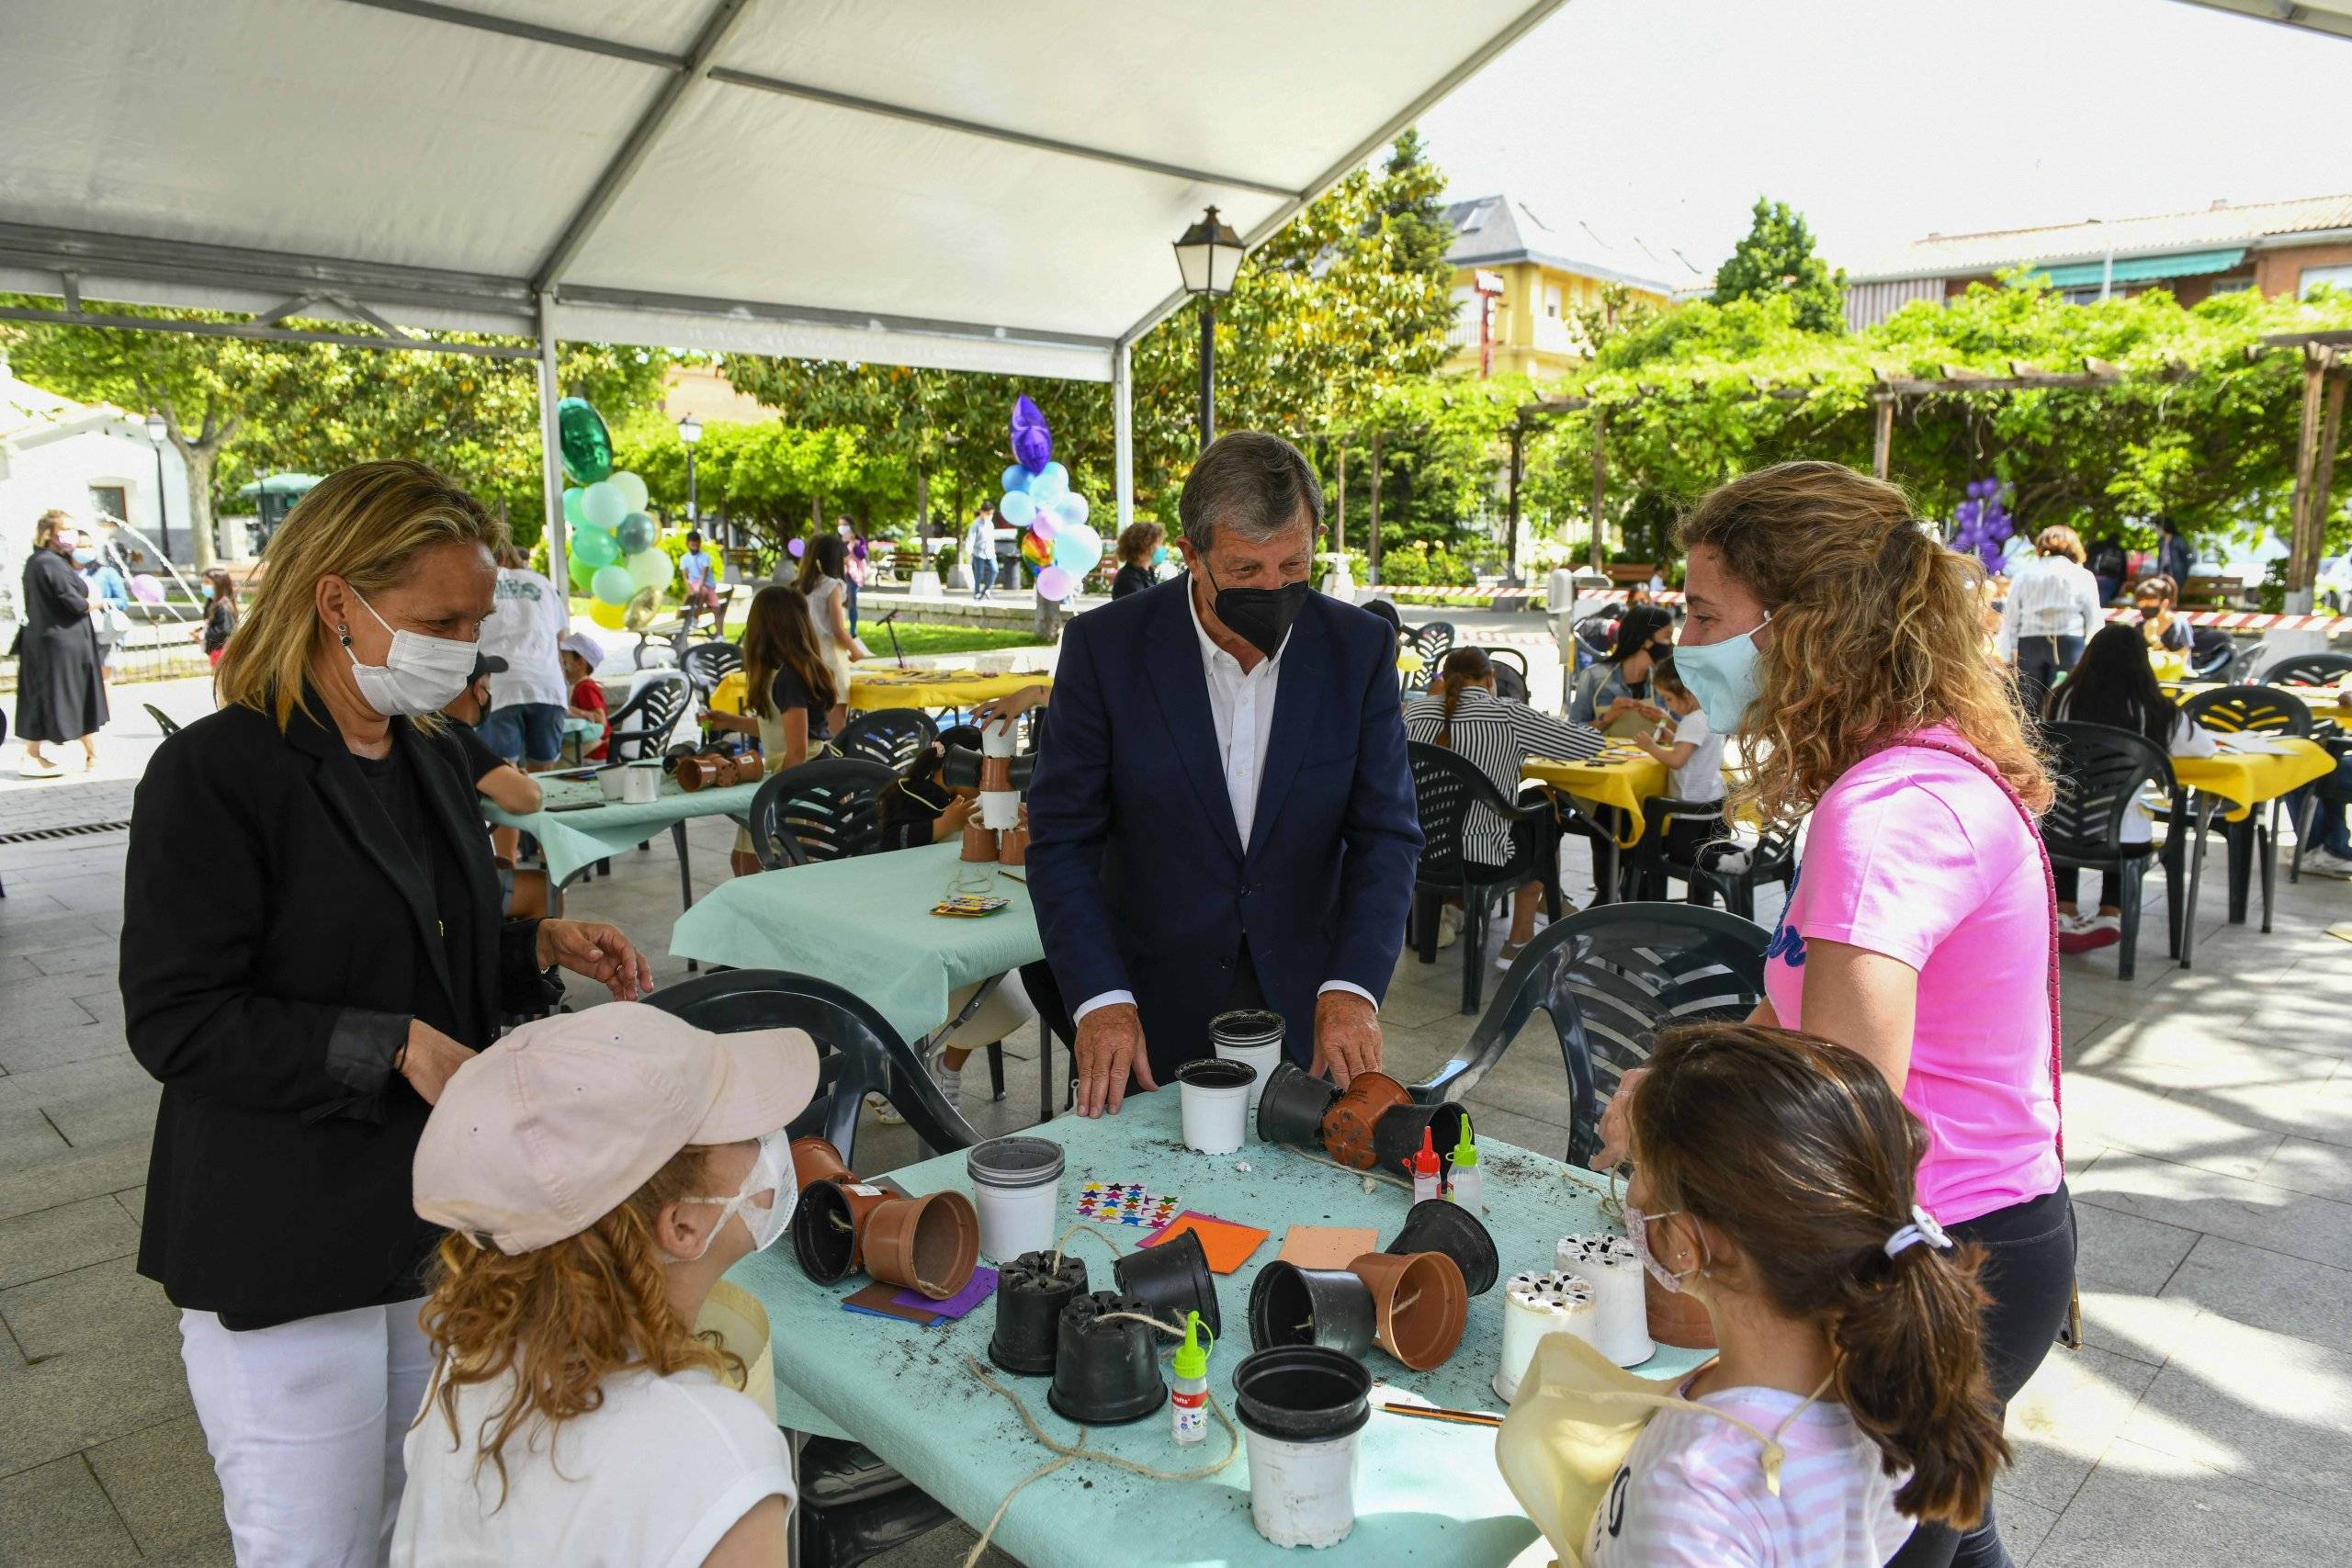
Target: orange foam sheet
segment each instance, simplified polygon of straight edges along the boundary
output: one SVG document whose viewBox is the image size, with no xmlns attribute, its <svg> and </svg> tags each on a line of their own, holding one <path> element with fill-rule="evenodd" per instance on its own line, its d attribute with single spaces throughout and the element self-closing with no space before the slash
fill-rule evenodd
<svg viewBox="0 0 2352 1568">
<path fill-rule="evenodd" d="M 1199 1235 L 1211 1269 L 1217 1274 L 1230 1274 L 1238 1270 L 1270 1235 L 1268 1231 L 1187 1211 L 1152 1237 L 1151 1246 L 1166 1242 L 1188 1231 Z"/>
</svg>

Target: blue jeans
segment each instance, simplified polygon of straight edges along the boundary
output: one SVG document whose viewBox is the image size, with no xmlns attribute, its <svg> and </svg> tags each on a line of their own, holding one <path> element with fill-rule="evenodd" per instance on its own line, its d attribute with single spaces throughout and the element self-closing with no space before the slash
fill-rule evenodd
<svg viewBox="0 0 2352 1568">
<path fill-rule="evenodd" d="M 853 637 L 858 636 L 859 623 L 858 598 L 859 587 L 855 580 L 844 578 L 845 598 L 845 611 L 850 631 Z"/>
<path fill-rule="evenodd" d="M 2338 858 L 2352 859 L 2352 826 L 2347 826 L 2346 805 L 2352 802 L 2352 756 L 2337 757 L 2334 773 L 2291 792 L 2286 801 L 2292 820 L 2300 827 L 2306 806 L 2316 791 L 2317 812 L 2311 841 Z"/>
<path fill-rule="evenodd" d="M 476 728 L 479 738 L 493 753 L 511 761 L 520 760 L 545 764 L 558 761 L 561 755 L 564 708 L 556 705 L 535 703 L 505 705 L 490 711 Z"/>
<path fill-rule="evenodd" d="M 975 599 L 981 597 L 992 588 L 997 575 L 996 562 L 991 556 L 976 555 L 971 563 Z"/>
</svg>

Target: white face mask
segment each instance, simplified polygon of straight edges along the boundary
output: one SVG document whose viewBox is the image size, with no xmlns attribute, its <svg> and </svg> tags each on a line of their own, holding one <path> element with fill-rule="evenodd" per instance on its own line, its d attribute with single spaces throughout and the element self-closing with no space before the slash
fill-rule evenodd
<svg viewBox="0 0 2352 1568">
<path fill-rule="evenodd" d="M 755 1253 L 766 1250 L 785 1235 L 797 1202 L 788 1138 L 785 1130 L 777 1130 L 761 1138 L 758 1154 L 737 1193 L 729 1197 L 688 1198 L 680 1201 L 720 1204 L 720 1212 L 708 1229 L 703 1248 L 693 1257 L 701 1258 L 733 1214 L 741 1213 Z M 694 1260 L 690 1258 L 671 1258 L 675 1263 Z"/>
<path fill-rule="evenodd" d="M 352 594 L 393 637 L 383 666 L 363 664 L 352 648 L 347 627 L 340 639 L 352 663 L 354 679 L 363 701 L 382 716 L 416 716 L 437 712 L 457 697 L 469 683 L 478 649 L 474 643 L 392 628 L 355 589 Z"/>
<path fill-rule="evenodd" d="M 1682 1211 L 1671 1211 L 1658 1214 L 1646 1214 L 1630 1201 L 1624 1204 L 1625 1226 L 1629 1239 L 1644 1269 L 1667 1292 L 1679 1293 L 1686 1278 L 1700 1271 L 1701 1265 L 1677 1272 L 1670 1269 L 1651 1251 L 1647 1235 L 1648 1224 L 1679 1214 Z"/>
</svg>

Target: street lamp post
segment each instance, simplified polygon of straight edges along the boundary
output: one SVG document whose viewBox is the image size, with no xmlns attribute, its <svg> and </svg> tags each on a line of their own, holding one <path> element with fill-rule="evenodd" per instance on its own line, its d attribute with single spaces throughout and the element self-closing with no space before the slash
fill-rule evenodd
<svg viewBox="0 0 2352 1568">
<path fill-rule="evenodd" d="M 150 413 L 145 422 L 145 430 L 154 448 L 157 472 L 158 547 L 167 563 L 170 556 L 168 516 L 164 448 L 169 434 L 167 423 L 159 413 Z"/>
<path fill-rule="evenodd" d="M 1214 438 L 1214 338 L 1216 300 L 1232 290 L 1244 249 L 1238 236 L 1219 220 L 1216 207 L 1211 206 L 1174 245 L 1185 291 L 1201 298 L 1201 327 L 1199 421 L 1201 445 L 1204 449 Z"/>
<path fill-rule="evenodd" d="M 689 491 L 687 508 L 687 517 L 690 524 L 698 520 L 695 462 L 695 449 L 703 432 L 700 421 L 689 412 L 679 420 L 677 428 L 680 438 L 686 450 L 686 474 Z"/>
</svg>

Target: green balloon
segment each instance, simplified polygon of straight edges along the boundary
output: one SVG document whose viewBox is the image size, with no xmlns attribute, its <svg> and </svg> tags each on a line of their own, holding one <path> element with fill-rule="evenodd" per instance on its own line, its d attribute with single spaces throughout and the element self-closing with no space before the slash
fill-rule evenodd
<svg viewBox="0 0 2352 1568">
<path fill-rule="evenodd" d="M 564 398 L 557 405 L 560 450 L 564 468 L 576 484 L 586 485 L 604 480 L 614 469 L 611 438 L 604 421 L 591 404 L 580 398 Z"/>
<path fill-rule="evenodd" d="M 632 513 L 616 525 L 614 533 L 623 557 L 634 556 L 650 547 L 657 536 L 656 526 L 650 518 L 640 513 Z"/>
<path fill-rule="evenodd" d="M 611 564 L 622 555 L 613 533 L 592 527 L 584 527 L 574 534 L 571 541 L 571 548 L 574 558 L 587 561 L 592 570 Z"/>
<path fill-rule="evenodd" d="M 608 482 L 598 482 L 588 487 L 582 492 L 582 508 L 584 523 L 607 531 L 614 528 L 628 514 L 625 500 L 618 489 Z"/>
<path fill-rule="evenodd" d="M 584 592 L 589 591 L 598 565 L 591 562 L 578 552 L 576 547 L 568 554 L 568 571 L 572 586 Z"/>
<path fill-rule="evenodd" d="M 568 524 L 574 527 L 583 525 L 586 517 L 582 508 L 582 491 L 576 488 L 569 488 L 564 491 L 561 500 L 563 514 Z"/>
<path fill-rule="evenodd" d="M 639 590 L 628 570 L 617 564 L 612 564 L 598 569 L 592 580 L 591 590 L 595 598 L 608 604 L 624 605 Z"/>
</svg>

